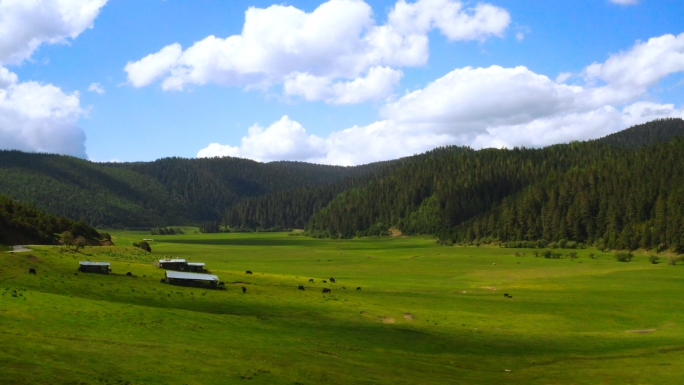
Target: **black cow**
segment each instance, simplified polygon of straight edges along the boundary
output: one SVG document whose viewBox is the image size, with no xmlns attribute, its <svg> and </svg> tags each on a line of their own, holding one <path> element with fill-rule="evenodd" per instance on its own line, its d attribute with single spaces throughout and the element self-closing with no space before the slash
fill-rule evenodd
<svg viewBox="0 0 684 385">
<path fill-rule="evenodd" d="M 37 275 L 36 274 L 36 270 L 32 268 L 29 269 L 29 274 Z"/>
<path fill-rule="evenodd" d="M 505 292 L 504 296 L 507 297 L 510 295 L 506 293 Z"/>
<path fill-rule="evenodd" d="M 331 283 L 336 283 L 336 282 L 335 278 L 331 277 L 330 280 Z"/>
<path fill-rule="evenodd" d="M 132 276 L 132 273 L 131 272 L 127 272 L 126 275 L 127 276 Z"/>
<path fill-rule="evenodd" d="M 306 290 L 305 289 L 303 285 L 299 285 L 298 288 L 298 289 L 304 291 L 302 290 Z"/>
<path fill-rule="evenodd" d="M 248 270 L 244 273 L 247 274 L 253 274 L 252 271 Z"/>
<path fill-rule="evenodd" d="M 309 279 L 309 282 L 312 283 L 314 282 L 314 279 Z"/>
<path fill-rule="evenodd" d="M 243 293 L 246 293 L 247 290 L 246 287 L 242 286 L 241 288 Z"/>
<path fill-rule="evenodd" d="M 357 287 L 356 289 L 357 291 L 361 290 L 361 287 Z"/>
<path fill-rule="evenodd" d="M 327 281 L 325 280 L 321 281 L 324 283 L 327 283 Z"/>
<path fill-rule="evenodd" d="M 322 293 L 331 293 L 331 289 L 327 288 L 323 288 Z"/>
</svg>

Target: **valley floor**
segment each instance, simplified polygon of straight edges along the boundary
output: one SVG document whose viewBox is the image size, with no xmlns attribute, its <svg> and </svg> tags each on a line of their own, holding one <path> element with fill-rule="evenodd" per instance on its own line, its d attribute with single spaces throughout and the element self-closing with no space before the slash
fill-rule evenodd
<svg viewBox="0 0 684 385">
<path fill-rule="evenodd" d="M 684 267 L 648 263 L 648 255 L 638 254 L 631 263 L 616 262 L 609 253 L 577 249 L 578 260 L 535 258 L 534 250 L 438 246 L 432 238 L 415 237 L 329 240 L 293 237 L 286 233 L 194 234 L 154 237 L 152 255 L 127 245 L 151 237 L 148 233 L 112 231 L 116 247 L 87 247 L 77 252 L 57 247 L 32 247 L 32 252 L 0 254 L 0 383 L 15 384 L 482 384 L 675 384 L 684 382 Z M 212 290 L 159 283 L 164 274 L 152 262 L 165 257 L 206 263 L 208 269 L 226 283 L 226 290 Z M 76 273 L 79 260 L 110 261 L 114 275 Z M 322 282 L 336 277 L 336 283 Z"/>
</svg>

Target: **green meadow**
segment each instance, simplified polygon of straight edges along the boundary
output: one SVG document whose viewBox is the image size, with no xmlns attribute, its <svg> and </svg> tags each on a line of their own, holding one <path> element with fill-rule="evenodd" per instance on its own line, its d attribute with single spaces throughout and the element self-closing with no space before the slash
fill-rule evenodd
<svg viewBox="0 0 684 385">
<path fill-rule="evenodd" d="M 59 247 L 35 247 L 31 253 L 0 254 L 0 384 L 604 384 L 684 384 L 684 265 L 649 264 L 648 255 L 639 253 L 628 263 L 614 261 L 611 253 L 577 249 L 578 259 L 548 259 L 534 256 L 534 250 L 491 247 L 445 247 L 428 237 L 372 238 L 345 240 L 316 239 L 280 233 L 198 234 L 189 228 L 184 235 L 151 237 L 149 233 L 112 231 L 115 247 L 88 247 L 77 252 Z M 207 268 L 225 283 L 225 291 L 161 284 L 163 272 L 152 264 L 163 256 L 207 263 Z M 76 273 L 79 260 L 110 261 L 114 275 Z M 151 255 L 131 246 L 133 242 L 153 237 Z M 323 287 L 332 289 L 332 294 L 322 294 Z M 321 282 L 336 277 L 337 283 Z"/>
</svg>

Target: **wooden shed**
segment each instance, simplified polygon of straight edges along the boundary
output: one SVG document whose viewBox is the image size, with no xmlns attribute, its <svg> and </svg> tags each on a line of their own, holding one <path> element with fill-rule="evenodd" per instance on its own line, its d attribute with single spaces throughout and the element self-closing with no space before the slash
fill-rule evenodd
<svg viewBox="0 0 684 385">
<path fill-rule="evenodd" d="M 218 288 L 219 279 L 216 275 L 192 273 L 172 271 L 167 271 L 165 274 L 165 278 L 167 283 L 176 285 L 205 287 Z"/>
<path fill-rule="evenodd" d="M 81 261 L 79 264 L 79 272 L 90 273 L 109 274 L 111 270 L 109 262 L 102 262 Z"/>
<path fill-rule="evenodd" d="M 164 260 L 159 260 L 159 267 L 168 270 L 182 271 L 183 270 L 187 267 L 187 263 L 185 259 L 162 259 Z"/>
<path fill-rule="evenodd" d="M 188 262 L 185 271 L 192 272 L 202 273 L 206 271 L 205 268 L 205 263 L 197 262 Z"/>
</svg>

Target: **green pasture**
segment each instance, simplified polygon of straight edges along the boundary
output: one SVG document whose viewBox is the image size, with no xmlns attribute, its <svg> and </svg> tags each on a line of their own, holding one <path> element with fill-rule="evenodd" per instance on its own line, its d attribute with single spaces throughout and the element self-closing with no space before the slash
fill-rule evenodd
<svg viewBox="0 0 684 385">
<path fill-rule="evenodd" d="M 154 236 L 141 232 L 112 231 L 114 247 L 88 247 L 77 252 L 57 247 L 36 247 L 33 252 L 0 255 L 0 384 L 548 384 L 683 384 L 684 378 L 684 265 L 649 264 L 647 254 L 637 253 L 633 261 L 624 264 L 597 250 L 577 250 L 577 260 L 535 258 L 534 250 L 487 247 L 445 247 L 426 237 L 332 240 L 290 236 L 286 233 L 198 234 L 188 228 L 185 235 Z M 152 264 L 163 256 L 207 263 L 207 268 L 226 283 L 226 291 L 160 284 L 164 272 Z M 76 273 L 79 260 L 111 261 L 114 275 Z M 144 238 L 154 238 L 152 255 L 130 246 Z M 323 287 L 332 289 L 332 294 L 321 294 Z M 337 283 L 321 282 L 336 277 Z"/>
</svg>

